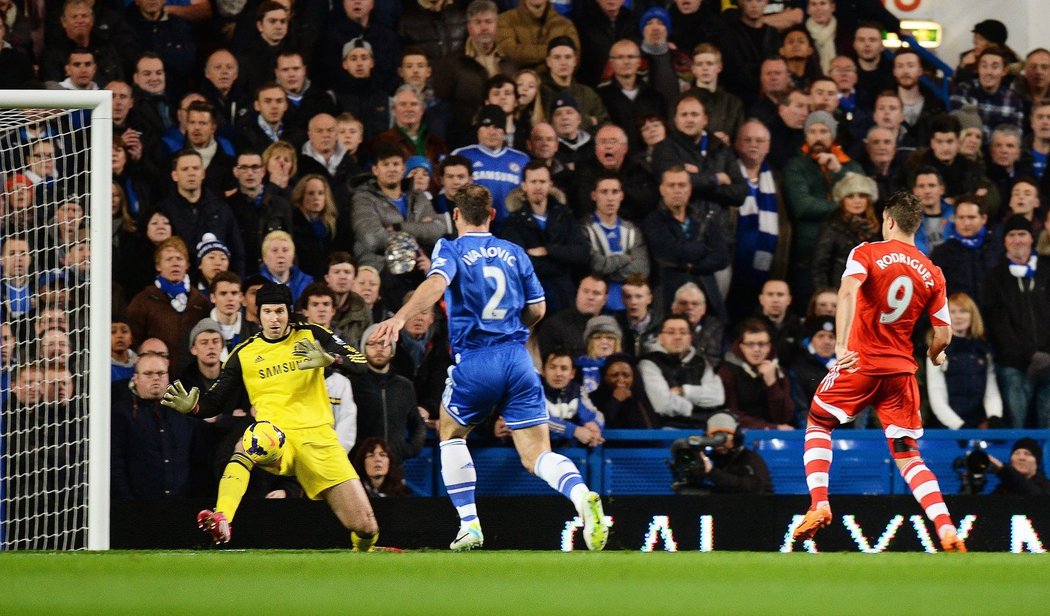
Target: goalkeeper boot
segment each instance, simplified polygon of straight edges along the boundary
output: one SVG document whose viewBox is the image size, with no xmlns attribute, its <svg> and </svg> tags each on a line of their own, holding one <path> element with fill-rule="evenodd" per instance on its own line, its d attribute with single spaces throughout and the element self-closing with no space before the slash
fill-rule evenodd
<svg viewBox="0 0 1050 616">
<path fill-rule="evenodd" d="M 948 529 L 941 538 L 942 552 L 951 552 L 966 553 L 967 549 L 963 540 L 957 535 L 956 531 Z"/>
<path fill-rule="evenodd" d="M 215 544 L 228 543 L 232 535 L 230 525 L 225 516 L 220 512 L 214 512 L 211 510 L 206 509 L 198 513 L 197 522 L 199 529 L 209 535 Z"/>
<path fill-rule="evenodd" d="M 587 493 L 584 498 L 582 515 L 584 526 L 583 525 L 584 541 L 589 551 L 600 551 L 605 547 L 608 537 L 608 528 L 605 523 L 605 518 L 600 495 L 593 491 Z"/>
<path fill-rule="evenodd" d="M 812 539 L 820 529 L 830 525 L 832 520 L 832 514 L 829 506 L 822 506 L 810 510 L 806 513 L 802 522 L 794 531 L 792 535 L 793 540 L 805 540 Z"/>
<path fill-rule="evenodd" d="M 462 523 L 456 538 L 450 545 L 451 551 L 466 551 L 482 547 L 484 539 L 480 524 L 476 519 L 469 522 Z"/>
</svg>

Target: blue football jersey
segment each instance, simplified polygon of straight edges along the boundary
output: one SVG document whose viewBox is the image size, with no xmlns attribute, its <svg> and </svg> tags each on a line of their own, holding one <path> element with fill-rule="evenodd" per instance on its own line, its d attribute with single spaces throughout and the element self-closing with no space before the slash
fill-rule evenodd
<svg viewBox="0 0 1050 616">
<path fill-rule="evenodd" d="M 471 174 L 473 182 L 489 189 L 493 199 L 493 205 L 496 210 L 496 222 L 501 221 L 508 216 L 505 203 L 507 195 L 514 189 L 521 185 L 524 167 L 530 160 L 528 155 L 515 149 L 505 147 L 495 152 L 478 145 L 472 145 L 455 150 L 452 154 L 461 155 L 472 162 Z"/>
<path fill-rule="evenodd" d="M 440 239 L 433 250 L 432 265 L 428 275 L 441 275 L 448 284 L 445 294 L 451 344 L 455 353 L 513 342 L 524 344 L 529 337 L 529 329 L 521 322 L 521 313 L 526 305 L 544 301 L 544 291 L 535 273 L 530 259 L 520 246 L 493 236 L 486 232 L 473 232 L 461 236 L 454 240 Z"/>
</svg>

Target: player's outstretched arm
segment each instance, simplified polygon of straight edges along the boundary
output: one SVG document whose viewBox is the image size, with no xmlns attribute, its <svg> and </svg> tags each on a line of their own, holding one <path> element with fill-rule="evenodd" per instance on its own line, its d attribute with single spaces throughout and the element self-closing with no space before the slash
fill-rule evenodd
<svg viewBox="0 0 1050 616">
<path fill-rule="evenodd" d="M 440 300 L 448 284 L 442 275 L 430 275 L 424 282 L 419 285 L 408 302 L 407 301 L 394 316 L 378 324 L 370 339 L 385 344 L 396 344 L 399 334 L 405 323 L 409 318 L 432 306 Z M 362 341 L 363 345 L 369 341 Z"/>
<path fill-rule="evenodd" d="M 218 379 L 203 393 L 194 388 L 187 392 L 179 380 L 169 386 L 160 403 L 184 414 L 190 414 L 202 418 L 212 417 L 233 409 L 227 408 L 244 387 L 238 353 L 236 349 L 223 367 Z"/>
</svg>

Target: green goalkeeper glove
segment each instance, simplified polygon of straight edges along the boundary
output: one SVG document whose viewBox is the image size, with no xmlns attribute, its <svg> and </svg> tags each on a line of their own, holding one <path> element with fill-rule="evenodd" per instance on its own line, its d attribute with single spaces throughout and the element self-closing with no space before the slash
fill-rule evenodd
<svg viewBox="0 0 1050 616">
<path fill-rule="evenodd" d="M 304 339 L 296 342 L 292 355 L 302 360 L 299 365 L 302 369 L 324 368 L 335 362 L 335 358 L 325 350 L 319 342 L 315 340 Z"/>
<path fill-rule="evenodd" d="M 169 386 L 160 403 L 182 414 L 188 414 L 194 412 L 197 408 L 199 396 L 199 388 L 193 387 L 188 393 L 181 381 L 177 380 Z"/>
</svg>

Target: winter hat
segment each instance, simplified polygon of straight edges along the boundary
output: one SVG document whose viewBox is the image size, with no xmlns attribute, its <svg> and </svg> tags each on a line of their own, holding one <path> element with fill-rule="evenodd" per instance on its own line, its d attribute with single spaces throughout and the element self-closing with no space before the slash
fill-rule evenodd
<svg viewBox="0 0 1050 616">
<path fill-rule="evenodd" d="M 215 234 L 209 232 L 202 235 L 201 241 L 196 246 L 197 261 L 199 262 L 209 253 L 215 251 L 222 251 L 229 259 L 231 255 L 229 248 L 217 238 Z"/>
<path fill-rule="evenodd" d="M 805 332 L 807 337 L 811 338 L 817 333 L 823 331 L 835 334 L 835 317 L 825 315 L 812 317 L 805 322 Z"/>
<path fill-rule="evenodd" d="M 585 327 L 583 338 L 584 344 L 593 335 L 601 333 L 612 334 L 622 341 L 623 335 L 620 326 L 612 316 L 604 315 L 599 315 L 588 320 Z"/>
<path fill-rule="evenodd" d="M 642 14 L 639 27 L 641 32 L 644 34 L 644 27 L 653 19 L 658 19 L 664 24 L 669 36 L 671 32 L 672 21 L 669 12 L 664 8 L 656 6 L 648 9 Z"/>
<path fill-rule="evenodd" d="M 31 180 L 26 175 L 19 173 L 15 173 L 8 178 L 5 184 L 7 191 L 10 192 L 16 187 L 21 186 L 32 186 L 33 184 Z"/>
<path fill-rule="evenodd" d="M 563 90 L 552 103 L 550 111 L 552 115 L 557 110 L 564 107 L 569 107 L 578 111 L 579 111 L 579 106 L 576 100 L 568 90 Z"/>
<path fill-rule="evenodd" d="M 868 176 L 853 172 L 848 172 L 843 178 L 836 183 L 833 189 L 833 199 L 836 203 L 840 203 L 846 196 L 857 194 L 868 195 L 873 203 L 878 200 L 878 188 L 876 182 Z"/>
<path fill-rule="evenodd" d="M 978 112 L 977 106 L 973 104 L 965 104 L 960 108 L 949 113 L 953 116 L 960 122 L 961 130 L 965 131 L 967 129 L 974 128 L 983 130 L 983 124 Z"/>
<path fill-rule="evenodd" d="M 571 37 L 562 35 L 564 36 L 558 36 L 550 40 L 547 45 L 547 53 L 549 54 L 555 48 L 561 46 L 566 46 L 571 48 L 574 52 L 578 51 L 576 43 Z"/>
<path fill-rule="evenodd" d="M 710 416 L 707 421 L 707 433 L 710 434 L 721 432 L 735 433 L 739 427 L 739 423 L 733 415 L 727 412 L 718 412 Z"/>
<path fill-rule="evenodd" d="M 476 127 L 489 126 L 505 129 L 506 125 L 506 114 L 499 106 L 491 104 L 487 104 L 482 106 L 477 116 L 475 124 Z"/>
<path fill-rule="evenodd" d="M 988 41 L 997 45 L 1004 45 L 1008 37 L 1008 31 L 1005 25 L 1001 21 L 989 19 L 980 22 L 975 25 L 972 32 L 980 35 Z"/>
<path fill-rule="evenodd" d="M 267 281 L 267 283 L 258 290 L 256 294 L 256 304 L 259 309 L 266 304 L 281 304 L 286 305 L 291 313 L 293 301 L 291 291 L 289 287 L 285 285 Z"/>
<path fill-rule="evenodd" d="M 424 156 L 417 155 L 408 158 L 405 163 L 405 174 L 406 178 L 414 169 L 423 168 L 429 175 L 433 176 L 433 168 L 429 160 Z"/>
<path fill-rule="evenodd" d="M 810 113 L 807 117 L 804 124 L 804 132 L 809 130 L 807 129 L 814 124 L 824 124 L 830 131 L 833 139 L 837 138 L 837 131 L 838 123 L 829 112 L 822 110 L 818 110 Z"/>
<path fill-rule="evenodd" d="M 1032 235 L 1032 224 L 1028 219 L 1021 215 L 1012 215 L 1004 222 L 1003 229 L 1003 237 L 1005 238 L 1011 231 L 1020 230 L 1025 231 Z"/>
<path fill-rule="evenodd" d="M 192 347 L 198 335 L 207 332 L 213 332 L 221 335 L 221 328 L 219 323 L 213 319 L 209 318 L 203 318 L 191 329 L 189 337 L 189 343 Z"/>
<path fill-rule="evenodd" d="M 1043 449 L 1036 440 L 1030 437 L 1024 437 L 1016 441 L 1011 450 L 1011 454 L 1018 449 L 1027 449 L 1036 459 L 1037 467 L 1041 465 Z"/>
</svg>

